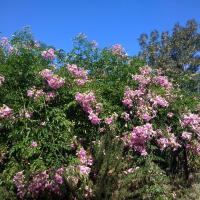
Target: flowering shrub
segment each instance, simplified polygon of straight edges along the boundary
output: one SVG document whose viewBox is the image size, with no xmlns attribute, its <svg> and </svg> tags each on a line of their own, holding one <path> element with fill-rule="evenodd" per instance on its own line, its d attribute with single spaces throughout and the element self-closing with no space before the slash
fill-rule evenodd
<svg viewBox="0 0 200 200">
<path fill-rule="evenodd" d="M 4 199 L 109 199 L 171 199 L 175 196 L 178 189 L 174 183 L 184 176 L 183 187 L 191 188 L 185 185 L 191 175 L 195 175 L 199 171 L 200 135 L 200 127 L 199 98 L 196 94 L 190 95 L 180 89 L 174 80 L 170 80 L 161 70 L 142 65 L 146 64 L 134 57 L 127 56 L 121 45 L 113 45 L 111 49 L 99 49 L 82 34 L 76 37 L 74 49 L 69 53 L 62 52 L 51 48 L 45 48 L 33 39 L 29 34 L 20 38 L 20 33 L 12 39 L 2 38 L 0 50 L 0 110 L 0 175 L 1 179 L 0 190 L 5 190 Z M 14 47 L 16 53 L 8 53 L 8 48 Z M 176 195 L 183 199 L 181 192 Z"/>
</svg>

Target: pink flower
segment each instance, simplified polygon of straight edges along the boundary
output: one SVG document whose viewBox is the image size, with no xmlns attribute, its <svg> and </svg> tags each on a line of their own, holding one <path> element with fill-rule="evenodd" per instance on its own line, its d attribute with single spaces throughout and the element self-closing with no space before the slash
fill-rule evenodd
<svg viewBox="0 0 200 200">
<path fill-rule="evenodd" d="M 175 115 L 171 112 L 170 112 L 166 114 L 168 115 L 167 116 L 170 118 L 171 118 Z"/>
<path fill-rule="evenodd" d="M 109 118 L 105 118 L 105 123 L 109 125 L 112 124 L 113 120 L 113 118 L 111 117 L 107 117 Z"/>
<path fill-rule="evenodd" d="M 101 119 L 94 113 L 90 113 L 88 117 L 92 124 L 96 125 L 100 123 Z"/>
<path fill-rule="evenodd" d="M 23 199 L 26 193 L 25 182 L 25 177 L 23 173 L 23 171 L 19 171 L 21 172 L 17 172 L 13 179 L 13 181 L 17 189 L 17 195 L 22 199 Z"/>
<path fill-rule="evenodd" d="M 40 72 L 39 73 L 43 78 L 48 80 L 49 79 L 53 76 L 53 74 L 52 70 L 48 69 L 45 69 Z"/>
<path fill-rule="evenodd" d="M 112 54 L 122 58 L 126 57 L 126 54 L 124 48 L 123 49 L 122 45 L 118 44 L 116 44 L 112 46 L 111 50 Z"/>
<path fill-rule="evenodd" d="M 121 116 L 125 121 L 129 121 L 130 119 L 130 115 L 128 113 L 124 112 L 121 114 Z"/>
<path fill-rule="evenodd" d="M 0 75 L 0 86 L 4 83 L 5 79 L 6 78 L 2 75 Z"/>
<path fill-rule="evenodd" d="M 137 75 L 132 75 L 132 79 L 139 82 L 139 84 L 143 87 L 149 84 L 151 80 L 150 77 L 147 77 L 143 75 L 139 75 L 135 74 Z"/>
<path fill-rule="evenodd" d="M 169 105 L 169 103 L 162 97 L 158 95 L 158 97 L 157 95 L 155 99 L 151 99 L 152 102 L 153 100 L 153 105 L 157 106 L 158 105 L 162 107 L 168 107 Z"/>
<path fill-rule="evenodd" d="M 200 118 L 197 114 L 193 114 L 189 113 L 190 114 L 184 114 L 183 116 L 183 120 L 182 118 L 181 124 L 183 127 L 188 126 L 195 126 L 199 124 L 200 124 Z"/>
<path fill-rule="evenodd" d="M 64 79 L 56 75 L 53 76 L 47 80 L 49 86 L 54 89 L 58 89 L 64 85 L 65 81 Z"/>
<path fill-rule="evenodd" d="M 31 144 L 31 147 L 36 148 L 38 146 L 37 142 L 33 141 Z"/>
<path fill-rule="evenodd" d="M 42 53 L 41 54 L 44 59 L 49 60 L 54 60 L 56 56 L 55 56 L 54 52 L 55 53 L 54 49 L 50 48 L 50 49 L 46 51 L 42 51 Z"/>
<path fill-rule="evenodd" d="M 60 185 L 62 185 L 64 181 L 63 182 L 63 178 L 60 174 L 56 173 L 55 172 L 54 178 L 55 182 L 59 184 Z"/>
<path fill-rule="evenodd" d="M 78 166 L 80 174 L 84 175 L 88 175 L 90 173 L 91 169 L 91 168 L 84 165 L 80 165 Z"/>
<path fill-rule="evenodd" d="M 54 92 L 47 92 L 45 96 L 45 100 L 47 101 L 51 101 L 50 100 L 55 98 L 56 97 L 56 93 Z"/>
<path fill-rule="evenodd" d="M 83 149 L 85 148 L 80 148 L 79 153 L 78 151 L 78 156 L 81 164 L 84 165 L 91 166 L 93 164 L 93 160 L 91 156 L 86 154 L 88 153 Z"/>
<path fill-rule="evenodd" d="M 86 85 L 84 84 L 88 81 L 85 79 L 77 79 L 76 81 L 77 85 L 81 86 Z"/>
<path fill-rule="evenodd" d="M 143 66 L 145 67 L 142 67 L 139 69 L 141 74 L 144 75 L 148 75 L 152 72 L 152 68 L 148 66 Z"/>
<path fill-rule="evenodd" d="M 123 105 L 124 105 L 130 108 L 133 106 L 133 101 L 129 98 L 124 98 L 122 101 Z"/>
<path fill-rule="evenodd" d="M 145 113 L 142 115 L 142 119 L 146 121 L 147 122 L 149 122 L 153 117 L 146 113 Z"/>
<path fill-rule="evenodd" d="M 164 149 L 165 149 L 169 146 L 169 142 L 167 138 L 162 137 L 162 138 L 157 139 L 157 142 L 161 149 L 162 152 Z"/>
<path fill-rule="evenodd" d="M 6 46 L 8 46 L 9 42 L 8 38 L 6 37 L 2 37 L 0 41 L 0 44 L 5 47 Z"/>
<path fill-rule="evenodd" d="M 192 137 L 192 133 L 184 131 L 185 132 L 183 132 L 181 137 L 185 140 L 186 140 L 190 141 Z"/>
<path fill-rule="evenodd" d="M 146 123 L 148 124 L 146 124 L 142 126 L 133 127 L 133 129 L 130 135 L 125 135 L 122 140 L 123 140 L 126 145 L 132 148 L 137 152 L 138 152 L 143 156 L 147 155 L 146 146 L 146 142 L 150 140 L 156 133 L 153 129 L 152 124 Z"/>
<path fill-rule="evenodd" d="M 3 107 L 0 107 L 0 119 L 7 118 L 8 118 L 12 115 L 12 111 L 14 111 L 6 105 L 4 103 Z"/>
<path fill-rule="evenodd" d="M 76 66 L 78 65 L 72 64 L 73 65 L 68 64 L 67 66 L 67 70 L 71 73 L 70 74 L 76 78 L 76 81 L 77 85 L 81 86 L 86 85 L 84 84 L 88 81 L 87 72 L 87 71 L 82 68 L 78 67 Z"/>
<path fill-rule="evenodd" d="M 33 113 L 25 109 L 21 109 L 23 110 L 20 110 L 19 115 L 20 117 L 29 119 L 30 117 L 31 119 L 32 114 Z"/>
<path fill-rule="evenodd" d="M 171 89 L 172 87 L 172 83 L 169 82 L 167 77 L 163 76 L 158 76 L 154 78 L 153 81 L 163 87 L 167 89 Z"/>
</svg>

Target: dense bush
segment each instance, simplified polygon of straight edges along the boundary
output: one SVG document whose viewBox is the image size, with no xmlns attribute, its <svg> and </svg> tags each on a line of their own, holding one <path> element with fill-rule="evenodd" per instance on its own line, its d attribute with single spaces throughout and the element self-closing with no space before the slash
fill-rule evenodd
<svg viewBox="0 0 200 200">
<path fill-rule="evenodd" d="M 199 97 L 194 93 L 189 93 L 180 89 L 177 74 L 169 74 L 170 79 L 159 69 L 150 68 L 141 60 L 127 55 L 121 45 L 114 45 L 110 48 L 99 49 L 94 41 L 89 42 L 84 34 L 78 35 L 74 41 L 74 48 L 68 53 L 35 41 L 28 29 L 17 33 L 9 40 L 5 37 L 1 39 L 0 59 L 0 183 L 1 199 L 133 199 L 195 199 L 198 183 L 200 143 L 200 115 Z"/>
</svg>

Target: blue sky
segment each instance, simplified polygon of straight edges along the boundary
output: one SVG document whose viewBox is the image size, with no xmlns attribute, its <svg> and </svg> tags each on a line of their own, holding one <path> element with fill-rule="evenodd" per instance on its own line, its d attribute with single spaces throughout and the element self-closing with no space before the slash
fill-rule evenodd
<svg viewBox="0 0 200 200">
<path fill-rule="evenodd" d="M 184 25 L 188 19 L 195 18 L 200 24 L 200 0 L 56 0 L 58 1 L 50 0 L 0 0 L 0 28 L 1 36 L 11 36 L 13 32 L 20 29 L 26 25 L 30 25 L 36 39 L 44 42 L 57 48 L 62 48 L 67 51 L 72 47 L 72 40 L 74 36 L 81 32 L 85 33 L 90 40 L 96 40 L 100 47 L 109 46 L 116 43 L 121 43 L 130 55 L 137 54 L 139 50 L 138 39 L 141 33 L 148 33 L 155 29 L 162 31 L 167 30 L 171 30 L 173 26 L 177 21 Z"/>
</svg>

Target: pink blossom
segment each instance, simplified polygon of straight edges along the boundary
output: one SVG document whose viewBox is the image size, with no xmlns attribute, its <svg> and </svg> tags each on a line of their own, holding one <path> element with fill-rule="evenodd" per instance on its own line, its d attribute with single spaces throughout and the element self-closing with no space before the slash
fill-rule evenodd
<svg viewBox="0 0 200 200">
<path fill-rule="evenodd" d="M 85 79 L 77 79 L 76 81 L 77 85 L 81 86 L 86 85 L 84 84 L 88 81 Z"/>
<path fill-rule="evenodd" d="M 84 165 L 91 166 L 93 164 L 93 160 L 91 156 L 87 154 L 88 153 L 84 150 L 83 146 L 82 149 L 81 147 L 78 153 L 77 153 L 81 164 Z"/>
<path fill-rule="evenodd" d="M 8 38 L 6 37 L 2 37 L 0 41 L 0 44 L 5 47 L 6 46 L 8 46 L 9 42 Z"/>
<path fill-rule="evenodd" d="M 38 146 L 37 142 L 33 141 L 31 144 L 31 147 L 36 148 Z"/>
<path fill-rule="evenodd" d="M 57 75 L 55 75 L 53 76 L 47 80 L 49 86 L 54 89 L 58 89 L 64 85 L 65 81 L 65 80 Z"/>
<path fill-rule="evenodd" d="M 25 182 L 25 177 L 23 173 L 23 171 L 19 171 L 21 172 L 17 172 L 13 179 L 13 181 L 17 189 L 17 195 L 22 199 L 23 199 L 26 193 Z"/>
<path fill-rule="evenodd" d="M 62 185 L 64 181 L 63 182 L 63 178 L 60 174 L 56 173 L 55 172 L 54 178 L 55 182 L 59 184 L 60 185 Z"/>
<path fill-rule="evenodd" d="M 56 97 L 56 93 L 54 92 L 47 92 L 45 96 L 45 100 L 47 101 L 51 101 L 50 100 L 55 98 Z"/>
<path fill-rule="evenodd" d="M 135 74 L 137 75 L 132 75 L 132 79 L 139 82 L 139 84 L 143 87 L 149 84 L 151 80 L 150 77 L 148 77 L 143 75 L 139 75 Z"/>
<path fill-rule="evenodd" d="M 92 124 L 96 125 L 100 123 L 101 119 L 94 113 L 90 113 L 88 117 Z"/>
<path fill-rule="evenodd" d="M 78 67 L 76 66 L 78 65 L 72 64 L 73 65 L 68 64 L 67 67 L 67 69 L 70 73 L 72 75 L 76 78 L 76 81 L 77 85 L 81 86 L 86 85 L 84 84 L 88 81 L 87 72 L 87 71 L 82 68 Z"/>
<path fill-rule="evenodd" d="M 175 137 L 173 133 L 171 136 L 171 137 L 168 138 L 168 143 L 171 148 L 173 148 L 174 151 L 178 149 L 181 145 L 177 142 L 177 140 L 176 135 Z"/>
<path fill-rule="evenodd" d="M 169 145 L 169 142 L 167 138 L 162 137 L 162 138 L 157 139 L 157 142 L 161 149 L 162 150 L 166 149 Z"/>
<path fill-rule="evenodd" d="M 158 76 L 154 78 L 153 81 L 154 82 L 157 84 L 158 84 L 163 87 L 167 89 L 171 89 L 172 87 L 172 83 L 170 83 L 167 77 L 163 76 Z"/>
<path fill-rule="evenodd" d="M 112 124 L 113 120 L 113 118 L 111 117 L 107 117 L 109 118 L 105 118 L 105 123 L 109 125 Z"/>
<path fill-rule="evenodd" d="M 30 97 L 34 98 L 34 100 L 38 100 L 39 98 L 44 96 L 45 94 L 43 90 L 42 89 L 38 90 L 34 87 L 33 87 L 27 91 L 27 96 Z"/>
<path fill-rule="evenodd" d="M 175 115 L 171 112 L 170 112 L 166 114 L 168 115 L 167 116 L 170 118 L 171 118 Z"/>
<path fill-rule="evenodd" d="M 148 75 L 152 72 L 152 68 L 148 66 L 145 66 L 140 68 L 140 73 L 143 75 Z"/>
<path fill-rule="evenodd" d="M 20 117 L 28 119 L 31 118 L 32 114 L 32 112 L 30 112 L 30 111 L 26 109 L 22 109 L 21 111 L 20 109 L 19 115 Z"/>
<path fill-rule="evenodd" d="M 121 115 L 121 116 L 125 121 L 129 121 L 130 120 L 130 116 L 127 112 L 123 112 Z"/>
<path fill-rule="evenodd" d="M 162 107 L 168 107 L 169 105 L 169 103 L 162 97 L 158 95 L 159 96 L 157 96 L 153 99 L 150 100 L 154 103 L 152 104 L 156 106 L 158 105 Z"/>
<path fill-rule="evenodd" d="M 5 104 L 1 107 L 0 108 L 0 119 L 7 118 L 8 118 L 12 115 L 12 111 L 14 111 L 6 105 Z"/>
<path fill-rule="evenodd" d="M 48 80 L 48 79 L 52 78 L 53 74 L 52 70 L 48 69 L 45 69 L 40 72 L 39 73 L 43 78 Z"/>
<path fill-rule="evenodd" d="M 3 75 L 0 75 L 0 86 L 2 86 L 3 82 L 4 84 L 5 78 Z"/>
<path fill-rule="evenodd" d="M 42 51 L 42 53 L 41 54 L 44 59 L 49 60 L 54 60 L 56 56 L 55 56 L 54 52 L 55 53 L 54 49 L 51 48 L 46 51 Z"/>
<path fill-rule="evenodd" d="M 91 169 L 91 168 L 84 165 L 79 165 L 78 167 L 80 174 L 84 175 L 88 175 L 90 173 Z"/>
<path fill-rule="evenodd" d="M 146 146 L 146 142 L 150 140 L 156 133 L 153 129 L 152 124 L 147 123 L 146 125 L 134 127 L 130 135 L 125 135 L 123 139 L 124 143 L 128 146 L 132 148 L 137 152 L 144 156 L 147 155 Z"/>
<path fill-rule="evenodd" d="M 190 141 L 192 137 L 192 133 L 184 131 L 185 132 L 183 132 L 181 137 L 185 140 L 186 140 Z"/>
<path fill-rule="evenodd" d="M 126 54 L 124 48 L 123 49 L 122 45 L 118 44 L 116 44 L 112 46 L 111 51 L 113 54 L 114 55 L 115 55 L 122 58 L 126 57 Z"/>
<path fill-rule="evenodd" d="M 142 115 L 142 119 L 146 121 L 147 122 L 149 122 L 153 117 L 146 113 L 145 113 Z"/>
<path fill-rule="evenodd" d="M 126 107 L 131 108 L 133 105 L 133 101 L 129 98 L 124 98 L 122 101 L 123 105 L 128 106 Z"/>
<path fill-rule="evenodd" d="M 200 118 L 197 114 L 193 114 L 189 113 L 190 114 L 184 114 L 182 120 L 181 119 L 181 124 L 183 127 L 188 126 L 195 126 L 199 124 L 200 124 Z"/>
</svg>

